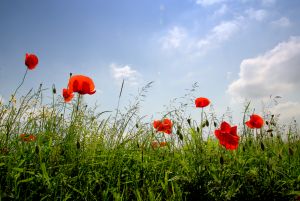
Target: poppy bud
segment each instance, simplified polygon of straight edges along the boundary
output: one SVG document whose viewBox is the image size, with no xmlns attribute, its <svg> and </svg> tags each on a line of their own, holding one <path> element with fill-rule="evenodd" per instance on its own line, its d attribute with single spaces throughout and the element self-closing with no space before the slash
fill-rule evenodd
<svg viewBox="0 0 300 201">
<path fill-rule="evenodd" d="M 35 148 L 35 153 L 38 154 L 39 154 L 39 147 L 37 145 Z"/>
<path fill-rule="evenodd" d="M 206 122 L 205 121 L 207 128 L 209 125 L 209 121 L 207 119 Z"/>
<path fill-rule="evenodd" d="M 260 144 L 262 151 L 266 150 L 265 149 L 265 147 L 262 141 Z"/>
<path fill-rule="evenodd" d="M 289 148 L 289 155 L 291 155 L 291 157 L 294 153 L 293 149 L 291 148 Z"/>
<path fill-rule="evenodd" d="M 77 149 L 80 149 L 80 143 L 78 139 L 77 141 L 77 145 L 76 143 Z"/>
<path fill-rule="evenodd" d="M 223 165 L 224 163 L 224 159 L 221 155 L 220 160 L 220 164 Z"/>
<path fill-rule="evenodd" d="M 56 94 L 56 89 L 54 84 L 53 83 L 52 90 L 53 94 Z"/>
</svg>

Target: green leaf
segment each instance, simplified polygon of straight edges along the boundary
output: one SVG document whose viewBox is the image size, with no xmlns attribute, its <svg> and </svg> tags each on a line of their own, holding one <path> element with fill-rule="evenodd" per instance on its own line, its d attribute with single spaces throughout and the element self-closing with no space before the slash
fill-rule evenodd
<svg viewBox="0 0 300 201">
<path fill-rule="evenodd" d="M 21 183 L 26 183 L 31 181 L 35 178 L 34 177 L 30 177 L 30 178 L 19 181 L 18 184 Z"/>
</svg>

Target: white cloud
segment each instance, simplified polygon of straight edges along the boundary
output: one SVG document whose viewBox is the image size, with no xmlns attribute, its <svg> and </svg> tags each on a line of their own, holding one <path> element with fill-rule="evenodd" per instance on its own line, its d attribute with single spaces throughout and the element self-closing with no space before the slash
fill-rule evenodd
<svg viewBox="0 0 300 201">
<path fill-rule="evenodd" d="M 139 82 L 140 76 L 141 76 L 139 72 L 135 70 L 134 70 L 128 65 L 122 66 L 115 64 L 111 64 L 110 66 L 113 78 L 119 83 L 121 83 L 123 79 L 129 83 L 129 84 L 133 85 L 137 85 Z"/>
<path fill-rule="evenodd" d="M 161 43 L 163 50 L 177 50 L 175 51 L 186 55 L 189 57 L 196 57 L 200 56 L 205 55 L 208 51 L 217 47 L 224 42 L 228 40 L 238 32 L 242 26 L 244 19 L 243 17 L 239 17 L 228 21 L 224 21 L 218 24 L 211 29 L 207 34 L 202 37 L 196 37 L 193 35 L 186 32 L 184 28 L 179 28 L 181 27 L 176 26 L 169 30 L 166 36 L 159 38 L 159 42 Z"/>
<path fill-rule="evenodd" d="M 181 46 L 182 42 L 186 37 L 186 32 L 183 28 L 176 26 L 173 27 L 173 28 L 169 30 L 167 35 L 161 39 L 162 45 L 164 49 L 177 48 Z"/>
<path fill-rule="evenodd" d="M 262 4 L 266 6 L 268 6 L 272 5 L 276 3 L 276 0 L 262 0 Z"/>
<path fill-rule="evenodd" d="M 263 21 L 266 18 L 268 14 L 266 10 L 262 9 L 255 10 L 252 8 L 248 9 L 245 12 L 251 20 L 252 19 L 259 21 Z"/>
<path fill-rule="evenodd" d="M 200 4 L 202 6 L 208 6 L 224 2 L 227 0 L 197 0 L 196 3 L 196 4 Z"/>
<path fill-rule="evenodd" d="M 289 122 L 294 118 L 298 120 L 300 119 L 300 103 L 298 102 L 293 102 L 287 101 L 289 102 L 281 103 L 278 104 L 272 108 L 271 109 L 272 114 L 279 115 L 280 120 L 284 121 L 285 122 Z"/>
<path fill-rule="evenodd" d="M 243 60 L 240 66 L 239 78 L 231 83 L 226 91 L 235 99 L 248 98 L 252 99 L 268 97 L 270 95 L 287 95 L 290 93 L 297 93 L 300 89 L 300 37 L 292 37 L 286 42 L 279 43 L 276 47 L 257 57 Z"/>
<path fill-rule="evenodd" d="M 209 49 L 219 45 L 221 43 L 229 39 L 239 30 L 240 26 L 240 20 L 235 20 L 222 22 L 214 27 L 207 36 L 199 40 L 198 41 L 196 45 L 198 50 L 198 51 L 205 52 Z"/>
<path fill-rule="evenodd" d="M 228 6 L 226 4 L 222 4 L 222 5 L 219 9 L 215 11 L 213 15 L 214 17 L 221 16 L 222 16 L 228 12 Z"/>
<path fill-rule="evenodd" d="M 281 17 L 281 18 L 270 23 L 272 24 L 272 25 L 280 27 L 288 27 L 292 24 L 291 23 L 289 19 L 290 18 L 285 17 Z"/>
</svg>

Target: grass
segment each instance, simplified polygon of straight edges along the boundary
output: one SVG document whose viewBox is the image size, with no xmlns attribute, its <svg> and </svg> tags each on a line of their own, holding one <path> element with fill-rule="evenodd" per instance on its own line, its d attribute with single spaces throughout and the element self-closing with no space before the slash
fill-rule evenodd
<svg viewBox="0 0 300 201">
<path fill-rule="evenodd" d="M 202 137 L 204 133 L 211 132 L 218 127 L 219 123 L 213 114 L 202 113 L 203 123 L 186 117 L 185 104 L 181 104 L 176 108 L 170 108 L 161 116 L 170 118 L 174 123 L 172 137 L 167 138 L 168 142 L 166 147 L 153 148 L 150 143 L 163 135 L 153 131 L 151 122 L 146 122 L 139 115 L 140 104 L 151 84 L 149 82 L 138 94 L 125 110 L 119 110 L 119 103 L 115 113 L 108 111 L 97 113 L 95 108 L 88 107 L 83 100 L 84 96 L 79 96 L 70 104 L 65 104 L 53 86 L 52 102 L 48 104 L 43 103 L 43 93 L 42 86 L 35 92 L 31 91 L 16 101 L 14 98 L 18 90 L 7 104 L 0 104 L 0 200 L 142 200 L 295 200 L 300 198 L 300 140 L 297 126 L 291 127 L 285 134 L 280 128 L 273 115 L 266 117 L 267 124 L 264 129 L 256 131 L 262 135 L 255 135 L 255 131 L 246 128 L 239 131 L 240 141 L 238 149 L 234 151 L 229 151 L 219 145 L 218 141 L 211 135 L 207 139 Z M 25 142 L 20 139 L 21 133 L 32 134 L 36 136 L 36 140 Z M 249 104 L 245 110 L 246 120 L 248 111 Z M 123 96 L 121 88 L 119 99 Z"/>
</svg>

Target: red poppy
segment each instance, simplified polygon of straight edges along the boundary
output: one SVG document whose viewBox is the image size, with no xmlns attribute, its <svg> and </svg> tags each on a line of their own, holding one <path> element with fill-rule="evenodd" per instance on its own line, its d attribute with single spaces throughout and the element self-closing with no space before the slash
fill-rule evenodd
<svg viewBox="0 0 300 201">
<path fill-rule="evenodd" d="M 195 99 L 195 103 L 196 107 L 197 107 L 203 108 L 209 105 L 210 104 L 210 100 L 206 98 L 202 97 L 197 98 Z"/>
<path fill-rule="evenodd" d="M 37 65 L 38 63 L 38 57 L 36 55 L 32 54 L 30 54 L 26 53 L 25 58 L 25 64 L 29 70 L 33 70 Z"/>
<path fill-rule="evenodd" d="M 153 123 L 153 127 L 159 132 L 163 132 L 169 134 L 171 134 L 172 130 L 172 123 L 170 119 L 164 119 L 163 121 L 157 120 L 156 119 Z"/>
<path fill-rule="evenodd" d="M 71 101 L 74 96 L 74 93 L 71 91 L 67 89 L 63 89 L 63 95 L 65 102 L 67 102 Z"/>
<path fill-rule="evenodd" d="M 34 141 L 36 140 L 36 136 L 35 136 L 32 134 L 26 134 L 24 133 L 20 135 L 20 137 L 23 142 L 27 142 Z"/>
<path fill-rule="evenodd" d="M 239 141 L 239 137 L 237 134 L 237 126 L 234 126 L 232 127 L 225 121 L 221 123 L 221 125 L 220 129 L 215 130 L 215 135 L 219 141 L 222 146 L 229 150 L 233 150 L 237 149 Z"/>
<path fill-rule="evenodd" d="M 75 75 L 70 78 L 68 86 L 68 90 L 72 92 L 76 92 L 82 95 L 86 94 L 90 94 L 91 95 L 95 93 L 96 92 L 94 83 L 92 79 L 86 76 L 80 75 Z"/>
<path fill-rule="evenodd" d="M 262 117 L 258 115 L 254 114 L 250 116 L 250 120 L 245 123 L 248 127 L 252 129 L 253 128 L 262 128 L 262 127 L 264 123 L 264 121 Z"/>
</svg>

